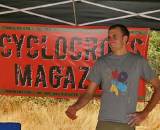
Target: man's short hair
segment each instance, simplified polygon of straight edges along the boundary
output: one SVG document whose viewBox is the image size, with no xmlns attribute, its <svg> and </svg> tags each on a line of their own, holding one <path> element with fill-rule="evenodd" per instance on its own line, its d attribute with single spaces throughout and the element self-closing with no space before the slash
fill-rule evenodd
<svg viewBox="0 0 160 130">
<path fill-rule="evenodd" d="M 108 30 L 109 31 L 116 28 L 120 28 L 120 29 L 122 32 L 124 36 L 128 36 L 128 39 L 130 34 L 130 33 L 126 26 L 125 26 L 121 24 L 117 24 L 110 26 Z"/>
</svg>

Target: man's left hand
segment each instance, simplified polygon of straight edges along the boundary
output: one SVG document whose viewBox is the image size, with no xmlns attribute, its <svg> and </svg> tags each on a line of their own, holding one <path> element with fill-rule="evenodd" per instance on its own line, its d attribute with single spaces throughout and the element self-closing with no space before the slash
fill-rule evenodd
<svg viewBox="0 0 160 130">
<path fill-rule="evenodd" d="M 140 124 L 146 117 L 148 115 L 142 111 L 143 112 L 138 112 L 130 114 L 129 114 L 128 118 L 129 116 L 129 120 L 128 124 L 132 127 L 133 127 Z"/>
</svg>

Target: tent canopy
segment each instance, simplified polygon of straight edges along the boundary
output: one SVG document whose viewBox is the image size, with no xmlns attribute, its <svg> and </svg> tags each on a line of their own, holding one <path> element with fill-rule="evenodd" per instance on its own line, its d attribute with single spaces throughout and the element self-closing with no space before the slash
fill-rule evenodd
<svg viewBox="0 0 160 130">
<path fill-rule="evenodd" d="M 104 26 L 114 24 L 123 24 L 129 27 L 146 27 L 150 28 L 154 30 L 160 30 L 160 0 L 0 0 L 0 22 L 15 23 L 19 23 L 42 24 L 51 24 L 80 26 L 89 25 L 93 25 L 97 26 L 101 25 Z"/>
</svg>

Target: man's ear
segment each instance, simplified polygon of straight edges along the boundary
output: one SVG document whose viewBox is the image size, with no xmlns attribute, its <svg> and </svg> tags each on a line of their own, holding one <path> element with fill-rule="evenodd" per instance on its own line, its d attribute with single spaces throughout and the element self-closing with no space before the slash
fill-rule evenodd
<svg viewBox="0 0 160 130">
<path fill-rule="evenodd" d="M 128 36 L 124 35 L 126 36 L 123 36 L 123 39 L 124 43 L 127 43 L 129 39 Z"/>
</svg>

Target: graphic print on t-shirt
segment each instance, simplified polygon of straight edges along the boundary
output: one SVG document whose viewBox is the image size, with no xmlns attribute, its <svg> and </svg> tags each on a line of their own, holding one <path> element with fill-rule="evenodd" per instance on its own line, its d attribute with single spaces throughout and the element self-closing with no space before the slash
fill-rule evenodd
<svg viewBox="0 0 160 130">
<path fill-rule="evenodd" d="M 126 92 L 127 91 L 127 87 L 126 82 L 128 78 L 128 76 L 127 72 L 122 71 L 122 72 L 117 71 L 119 70 L 116 70 L 112 71 L 112 79 L 111 83 L 110 92 L 111 92 L 117 96 L 119 96 L 120 92 Z"/>
</svg>

